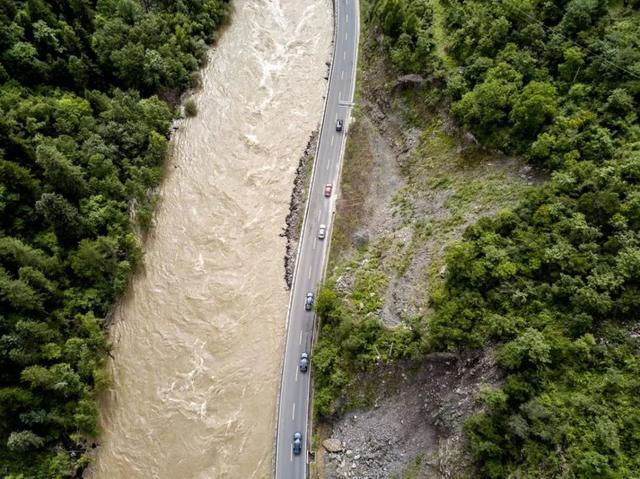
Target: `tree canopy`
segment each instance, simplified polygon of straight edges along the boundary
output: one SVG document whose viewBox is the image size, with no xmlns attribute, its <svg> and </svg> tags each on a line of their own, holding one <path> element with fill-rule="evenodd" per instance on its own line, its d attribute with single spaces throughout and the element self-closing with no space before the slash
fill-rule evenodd
<svg viewBox="0 0 640 479">
<path fill-rule="evenodd" d="M 142 228 L 148 224 L 152 203 L 150 189 L 157 185 L 168 142 L 168 131 L 179 92 L 195 83 L 194 71 L 203 63 L 207 45 L 229 12 L 226 0 L 81 0 L 65 2 L 38 0 L 4 0 L 0 2 L 0 222 L 0 476 L 21 479 L 76 477 L 87 463 L 86 447 L 98 432 L 95 394 L 106 382 L 104 366 L 108 346 L 103 327 L 114 299 L 123 292 L 141 253 L 133 231 L 132 217 Z"/>
<path fill-rule="evenodd" d="M 470 450 L 477 461 L 479 476 L 489 478 L 623 478 L 640 476 L 640 131 L 637 113 L 640 92 L 640 17 L 638 1 L 570 0 L 379 0 L 370 5 L 369 25 L 382 35 L 388 57 L 399 72 L 421 74 L 431 82 L 430 103 L 435 96 L 462 128 L 472 132 L 483 146 L 517 155 L 550 171 L 552 179 L 528 193 L 517 207 L 480 219 L 467 229 L 462 240 L 449 247 L 445 282 L 430 298 L 435 313 L 426 318 L 426 332 L 410 339 L 406 349 L 412 357 L 416 340 L 425 347 L 422 352 L 493 348 L 506 377 L 503 387 L 483 393 L 483 412 L 469 420 L 466 427 Z M 327 296 L 321 314 L 325 319 L 316 366 L 321 414 L 331 415 L 332 397 L 343 382 L 340 359 L 348 349 L 352 363 L 366 361 L 371 344 L 384 340 L 391 333 L 359 321 L 347 324 L 338 299 Z M 443 28 L 446 45 L 433 44 L 437 28 Z M 358 348 L 347 348 L 357 338 Z"/>
</svg>

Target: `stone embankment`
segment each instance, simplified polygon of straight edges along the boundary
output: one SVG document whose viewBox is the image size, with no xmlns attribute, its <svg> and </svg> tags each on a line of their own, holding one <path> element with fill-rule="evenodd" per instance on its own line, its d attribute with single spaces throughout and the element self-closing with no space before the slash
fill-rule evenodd
<svg viewBox="0 0 640 479">
<path fill-rule="evenodd" d="M 291 196 L 289 211 L 285 221 L 286 225 L 284 232 L 280 235 L 287 238 L 286 252 L 284 257 L 285 279 L 288 288 L 291 288 L 298 246 L 308 191 L 316 149 L 318 137 L 318 131 L 313 131 L 303 153 L 299 160 Z"/>
</svg>

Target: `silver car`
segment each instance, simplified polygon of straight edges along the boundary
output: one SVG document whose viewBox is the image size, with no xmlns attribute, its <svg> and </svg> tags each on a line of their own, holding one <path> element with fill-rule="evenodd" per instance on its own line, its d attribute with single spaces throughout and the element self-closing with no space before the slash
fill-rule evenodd
<svg viewBox="0 0 640 479">
<path fill-rule="evenodd" d="M 314 300 L 314 293 L 310 291 L 306 293 L 305 304 L 305 310 L 310 311 L 312 308 Z"/>
<path fill-rule="evenodd" d="M 303 352 L 300 359 L 299 368 L 301 372 L 305 373 L 308 371 L 309 361 L 308 353 L 304 352 Z"/>
<path fill-rule="evenodd" d="M 318 238 L 322 240 L 325 239 L 326 233 L 326 225 L 322 224 L 319 227 L 318 234 Z"/>
<path fill-rule="evenodd" d="M 295 432 L 293 436 L 292 449 L 293 447 L 293 454 L 297 455 L 301 453 L 302 445 L 302 434 L 299 432 Z"/>
</svg>

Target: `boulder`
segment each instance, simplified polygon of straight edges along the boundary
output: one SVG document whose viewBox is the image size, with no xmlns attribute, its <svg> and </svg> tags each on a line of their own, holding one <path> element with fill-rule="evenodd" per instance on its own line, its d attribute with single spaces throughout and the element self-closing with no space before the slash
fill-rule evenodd
<svg viewBox="0 0 640 479">
<path fill-rule="evenodd" d="M 331 453 L 337 453 L 342 451 L 343 449 L 341 441 L 339 439 L 331 438 L 330 438 L 323 441 L 322 445 L 325 449 L 327 451 Z"/>
</svg>

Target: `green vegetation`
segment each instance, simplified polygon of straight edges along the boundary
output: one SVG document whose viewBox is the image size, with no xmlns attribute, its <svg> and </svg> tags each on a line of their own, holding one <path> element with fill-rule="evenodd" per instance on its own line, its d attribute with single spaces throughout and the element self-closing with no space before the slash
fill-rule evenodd
<svg viewBox="0 0 640 479">
<path fill-rule="evenodd" d="M 185 102 L 184 107 L 185 115 L 188 117 L 195 117 L 197 114 L 197 105 L 194 99 L 190 98 Z"/>
<path fill-rule="evenodd" d="M 430 68 L 431 59 L 434 52 L 435 44 L 433 37 L 433 6 L 429 0 L 416 0 L 412 1 L 398 0 L 383 0 L 373 11 L 377 22 L 385 37 L 385 45 L 388 49 L 390 57 L 396 67 L 403 71 L 422 72 Z"/>
<path fill-rule="evenodd" d="M 422 464 L 423 460 L 423 456 L 418 456 L 403 472 L 401 476 L 398 477 L 398 479 L 414 479 L 420 477 L 420 471 Z"/>
<path fill-rule="evenodd" d="M 148 191 L 157 184 L 168 141 L 167 134 L 176 100 L 181 90 L 191 85 L 193 72 L 203 60 L 206 46 L 227 14 L 228 6 L 224 0 L 177 1 L 159 0 L 90 0 L 69 2 L 6 0 L 0 2 L 0 239 L 0 476 L 13 479 L 76 477 L 89 460 L 85 453 L 89 439 L 97 434 L 95 393 L 108 382 L 103 368 L 108 347 L 103 330 L 105 318 L 115 298 L 125 290 L 129 276 L 141 255 L 129 218 L 135 217 L 142 227 L 149 223 L 152 198 Z"/>
<path fill-rule="evenodd" d="M 469 446 L 477 461 L 480 477 L 628 478 L 640 476 L 640 360 L 638 343 L 640 312 L 640 133 L 636 111 L 640 93 L 640 15 L 637 1 L 571 0 L 550 2 L 539 0 L 380 0 L 371 6 L 370 26 L 385 33 L 384 45 L 395 67 L 403 73 L 420 73 L 435 86 L 423 101 L 448 108 L 453 118 L 485 146 L 516 154 L 551 171 L 550 181 L 528 193 L 519 204 L 469 226 L 462 240 L 448 248 L 446 278 L 431 295 L 432 312 L 414 334 L 423 352 L 495 347 L 506 376 L 504 386 L 483 394 L 484 412 L 468 421 Z M 391 333 L 380 326 L 366 325 L 375 335 L 349 331 L 343 319 L 320 339 L 339 351 L 356 336 L 359 344 L 353 362 L 370 357 L 370 346 Z M 412 199 L 399 197 L 396 204 L 411 219 Z M 335 383 L 340 385 L 340 368 L 321 370 L 319 380 L 339 375 Z M 339 303 L 327 312 L 330 323 L 343 314 Z M 432 39 L 449 43 L 427 47 Z M 448 187 L 444 180 L 429 187 Z"/>
</svg>

